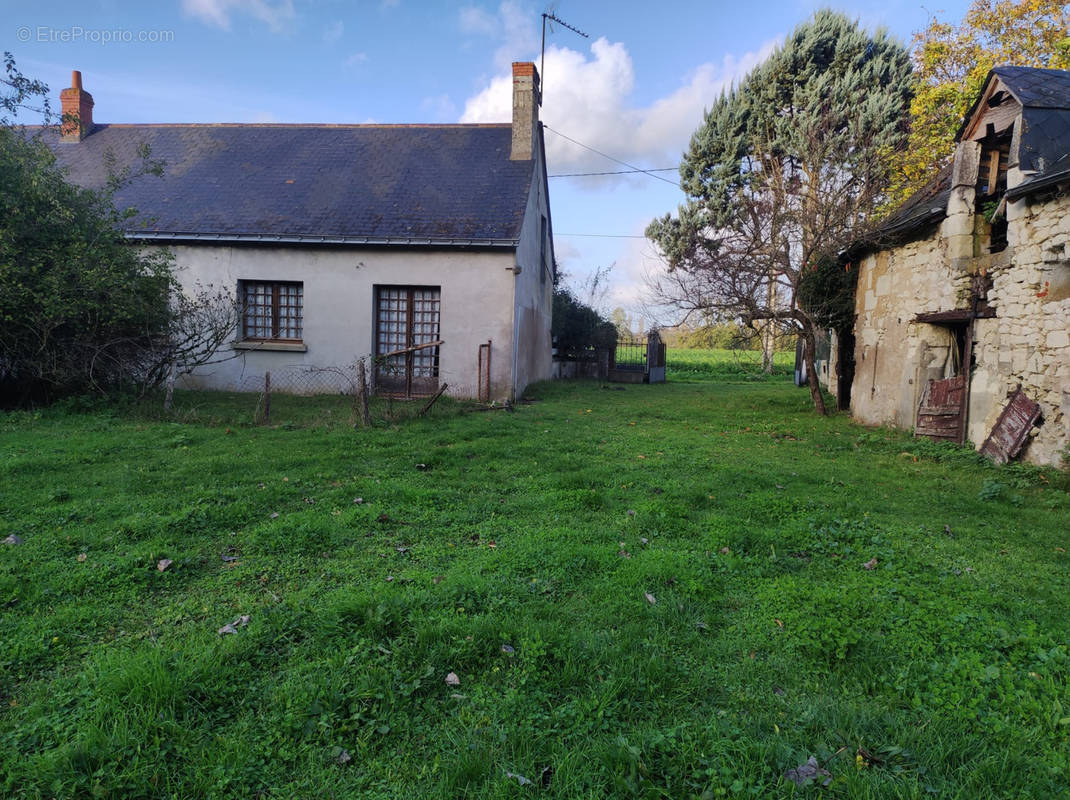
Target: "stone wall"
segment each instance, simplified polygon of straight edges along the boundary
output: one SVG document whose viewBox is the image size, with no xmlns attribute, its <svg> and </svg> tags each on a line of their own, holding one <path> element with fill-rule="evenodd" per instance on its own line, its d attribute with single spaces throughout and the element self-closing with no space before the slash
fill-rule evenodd
<svg viewBox="0 0 1070 800">
<path fill-rule="evenodd" d="M 1022 199 L 1008 205 L 1008 248 L 1001 253 L 987 254 L 987 225 L 972 212 L 972 191 L 954 189 L 944 222 L 918 234 L 914 241 L 866 255 L 857 266 L 860 270 L 856 300 L 856 370 L 852 393 L 852 414 L 862 422 L 912 428 L 921 392 L 929 379 L 945 377 L 954 369 L 952 337 L 946 327 L 912 321 L 918 313 L 968 308 L 971 280 L 978 275 L 990 276 L 989 304 L 996 309 L 996 317 L 974 321 L 974 363 L 967 423 L 967 438 L 977 447 L 985 440 L 1012 391 L 1019 386 L 1043 408 L 1044 421 L 1023 456 L 1034 463 L 1059 464 L 1062 451 L 1070 444 L 1070 196 Z"/>
<path fill-rule="evenodd" d="M 1013 251 L 1013 262 L 992 268 L 993 287 L 989 292 L 989 301 L 997 310 L 997 317 L 976 322 L 975 342 L 976 368 L 972 380 L 968 430 L 971 440 L 982 443 L 996 421 L 1008 395 L 1020 384 L 1027 395 L 1041 405 L 1044 419 L 1024 457 L 1035 463 L 1059 465 L 1062 450 L 1070 444 L 1070 195 L 1039 199 L 1023 198 L 1008 206 L 1008 250 Z"/>
</svg>

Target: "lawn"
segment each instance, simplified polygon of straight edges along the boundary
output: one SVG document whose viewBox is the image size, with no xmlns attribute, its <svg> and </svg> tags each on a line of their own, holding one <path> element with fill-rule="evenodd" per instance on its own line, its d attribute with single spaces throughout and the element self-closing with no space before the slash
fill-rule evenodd
<svg viewBox="0 0 1070 800">
<path fill-rule="evenodd" d="M 996 469 L 966 451 L 854 425 L 843 415 L 819 419 L 791 382 L 703 382 L 693 379 L 646 387 L 555 382 L 530 388 L 533 401 L 510 411 L 472 412 L 452 403 L 424 418 L 354 430 L 346 398 L 280 399 L 276 426 L 253 426 L 250 398 L 181 395 L 175 423 L 141 411 L 55 409 L 0 415 L 0 538 L 15 534 L 22 544 L 0 544 L 0 796 L 5 798 L 398 797 L 710 798 L 725 797 L 957 798 L 1070 797 L 1069 503 L 1065 475 L 1019 466 Z M 797 787 L 783 775 L 814 756 L 832 784 Z"/>
</svg>

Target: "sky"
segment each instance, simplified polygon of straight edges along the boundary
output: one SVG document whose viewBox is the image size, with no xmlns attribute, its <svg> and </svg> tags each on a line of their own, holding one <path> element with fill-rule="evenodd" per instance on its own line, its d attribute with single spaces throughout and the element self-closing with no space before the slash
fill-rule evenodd
<svg viewBox="0 0 1070 800">
<path fill-rule="evenodd" d="M 968 0 L 939 0 L 939 5 L 922 6 L 923 0 L 856 0 L 846 3 L 811 0 L 664 2 L 558 0 L 552 3 L 395 0 L 162 0 L 131 2 L 116 0 L 0 0 L 0 50 L 12 52 L 21 71 L 50 85 L 53 107 L 75 68 L 82 72 L 84 88 L 94 96 L 94 121 L 115 123 L 208 122 L 407 123 L 508 122 L 511 115 L 510 62 L 539 62 L 543 12 L 552 12 L 588 37 L 556 25 L 547 30 L 541 116 L 545 125 L 555 252 L 568 283 L 580 289 L 595 270 L 611 266 L 606 294 L 594 299 L 606 312 L 619 305 L 637 318 L 643 315 L 645 278 L 663 266 L 643 231 L 652 219 L 674 211 L 684 200 L 675 170 L 705 110 L 719 93 L 760 62 L 788 33 L 820 7 L 832 6 L 870 28 L 883 27 L 905 43 L 935 15 L 952 22 L 962 19 Z M 626 169 L 620 162 L 660 172 L 556 178 L 576 172 L 609 172 Z"/>
</svg>

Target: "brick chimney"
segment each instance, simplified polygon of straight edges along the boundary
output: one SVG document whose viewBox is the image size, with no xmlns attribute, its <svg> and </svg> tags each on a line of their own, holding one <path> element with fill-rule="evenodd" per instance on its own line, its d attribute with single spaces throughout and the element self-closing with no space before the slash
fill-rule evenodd
<svg viewBox="0 0 1070 800">
<path fill-rule="evenodd" d="M 513 84 L 513 102 L 511 160 L 529 160 L 534 157 L 539 122 L 538 109 L 540 102 L 540 94 L 539 75 L 533 62 L 514 62 L 512 66 Z"/>
<path fill-rule="evenodd" d="M 74 70 L 72 74 L 72 86 L 61 91 L 60 95 L 63 119 L 61 123 L 61 142 L 79 142 L 91 133 L 93 127 L 92 110 L 94 103 L 92 96 L 82 88 L 82 77 L 80 71 Z"/>
</svg>

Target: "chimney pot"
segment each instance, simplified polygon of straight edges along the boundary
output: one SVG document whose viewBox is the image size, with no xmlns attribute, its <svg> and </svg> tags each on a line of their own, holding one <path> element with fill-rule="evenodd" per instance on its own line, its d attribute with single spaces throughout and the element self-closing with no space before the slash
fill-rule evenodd
<svg viewBox="0 0 1070 800">
<path fill-rule="evenodd" d="M 82 90 L 82 77 L 81 72 L 77 70 L 72 70 L 72 79 L 71 88 Z"/>
</svg>

